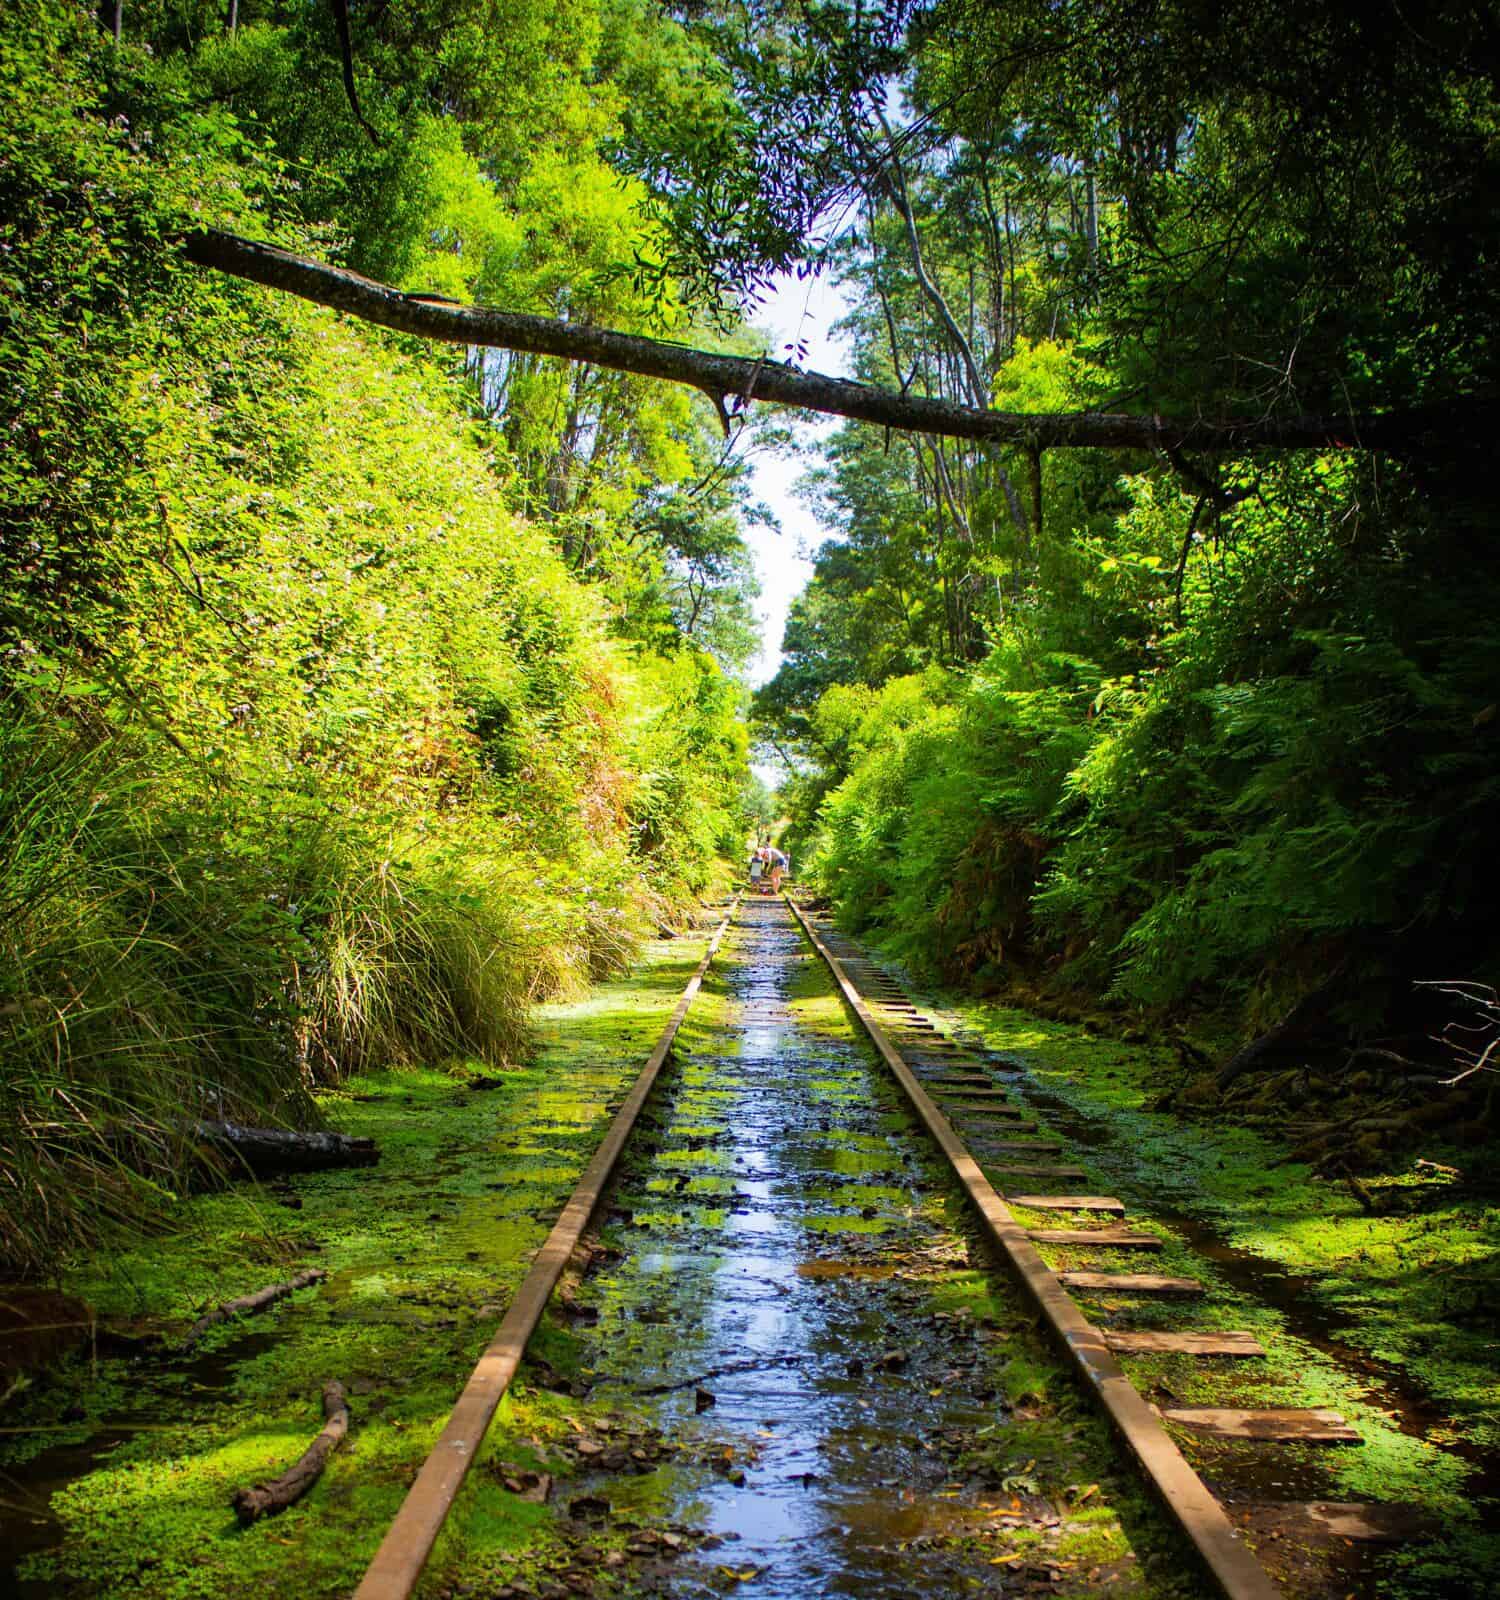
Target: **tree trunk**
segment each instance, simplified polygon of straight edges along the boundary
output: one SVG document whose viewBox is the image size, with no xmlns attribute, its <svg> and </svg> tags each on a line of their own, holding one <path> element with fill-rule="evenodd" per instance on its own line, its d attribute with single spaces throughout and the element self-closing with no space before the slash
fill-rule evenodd
<svg viewBox="0 0 1500 1600">
<path fill-rule="evenodd" d="M 726 397 L 791 406 L 899 430 L 1033 448 L 1184 449 L 1211 452 L 1281 449 L 1364 448 L 1402 455 L 1492 438 L 1500 405 L 1494 397 L 1468 397 L 1444 405 L 1365 416 L 1301 416 L 1247 420 L 1172 419 L 1104 413 L 998 413 L 948 401 L 901 394 L 848 380 L 803 371 L 766 359 L 735 357 L 597 327 L 408 294 L 353 273 L 227 233 L 202 230 L 183 241 L 187 259 L 407 334 L 462 345 L 490 346 L 569 359 L 696 387 L 721 404 Z"/>
<path fill-rule="evenodd" d="M 1084 217 L 1086 242 L 1090 268 L 1097 269 L 1099 261 L 1098 210 L 1096 178 L 1091 166 L 1086 175 L 1086 196 Z"/>
</svg>

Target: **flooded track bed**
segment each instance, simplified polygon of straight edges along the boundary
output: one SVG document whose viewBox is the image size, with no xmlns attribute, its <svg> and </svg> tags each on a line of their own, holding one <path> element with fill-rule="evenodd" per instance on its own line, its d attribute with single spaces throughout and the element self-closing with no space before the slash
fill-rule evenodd
<svg viewBox="0 0 1500 1600">
<path fill-rule="evenodd" d="M 1130 1593 L 1142 1585 L 1113 1511 L 1095 1504 L 1076 1524 L 1041 1495 L 1033 1429 L 1051 1408 L 1044 1393 L 1017 1393 L 1024 1418 L 1009 1441 L 1003 1385 L 1044 1390 L 1050 1377 L 1042 1351 L 1012 1339 L 1017 1310 L 962 1231 L 962 1209 L 885 1073 L 852 1026 L 822 966 L 780 903 L 750 902 L 719 966 L 719 1017 L 692 1030 L 599 1238 L 607 1266 L 587 1280 L 575 1304 L 597 1320 L 582 1336 L 581 1365 L 595 1400 L 651 1409 L 654 1425 L 677 1441 L 683 1461 L 670 1484 L 587 1485 L 585 1499 L 608 1498 L 614 1514 L 667 1517 L 725 1541 L 712 1558 L 681 1562 L 665 1588 L 692 1594 L 732 1576 L 735 1593 L 759 1597 L 1014 1592 L 1019 1577 L 1052 1585 L 1085 1559 L 1077 1577 Z"/>
<path fill-rule="evenodd" d="M 1160 1333 L 1169 1348 L 1120 1357 L 1152 1409 L 1294 1404 L 1257 1362 L 1170 1347 L 1182 1327 L 1215 1337 L 1245 1325 L 1245 1300 L 1205 1303 L 1148 1256 L 1123 1262 L 1117 1237 L 1159 1247 L 1164 1231 L 1084 1191 L 1086 1152 L 1034 1123 L 1009 1076 L 942 1033 L 847 940 L 809 930 L 858 987 L 843 994 L 786 905 L 758 899 L 745 904 L 680 1029 L 603 1200 L 584 1183 L 592 1220 L 460 1492 L 416 1594 L 548 1600 L 574 1595 L 1214 1594 L 1175 1520 L 1160 1510 L 1002 1259 L 896 1078 L 910 1064 L 916 1094 L 931 1092 L 1022 1220 L 1090 1313 L 1085 1338 L 1117 1373 L 1109 1339 Z M 335 1215 L 348 1232 L 328 1249 L 329 1287 L 283 1309 L 273 1327 L 228 1331 L 209 1352 L 213 1382 L 149 1378 L 110 1420 L 158 1431 L 73 1438 L 18 1481 L 37 1549 L 63 1535 L 62 1555 L 29 1565 L 30 1593 L 236 1596 L 350 1593 L 501 1310 L 527 1297 L 520 1274 L 631 1084 L 628 1038 L 583 1014 L 553 1039 L 542 1071 L 515 1075 L 492 1100 L 433 1082 L 439 1121 L 373 1184 L 345 1175 L 300 1181 L 284 1198 L 299 1212 L 298 1259 L 321 1253 Z M 1192 1440 L 1183 1446 L 1237 1518 L 1293 1597 L 1385 1593 L 1358 1518 L 1337 1509 L 1317 1551 L 1303 1554 L 1307 1503 L 1347 1502 L 1325 1448 Z M 307 1430 L 299 1389 L 337 1374 L 355 1397 L 352 1443 L 311 1496 L 271 1525 L 236 1531 L 223 1512 L 229 1488 L 290 1455 Z M 691 960 L 678 954 L 634 1016 L 656 1028 Z M 854 1011 L 902 1050 L 883 1061 Z"/>
</svg>

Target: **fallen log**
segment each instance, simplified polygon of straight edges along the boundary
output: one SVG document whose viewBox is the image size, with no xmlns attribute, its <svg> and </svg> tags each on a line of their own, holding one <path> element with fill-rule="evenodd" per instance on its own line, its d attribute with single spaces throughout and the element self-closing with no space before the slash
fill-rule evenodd
<svg viewBox="0 0 1500 1600">
<path fill-rule="evenodd" d="M 332 1379 L 323 1388 L 324 1427 L 303 1455 L 290 1469 L 274 1480 L 237 1490 L 232 1499 L 233 1508 L 240 1523 L 247 1526 L 263 1517 L 284 1510 L 309 1490 L 322 1474 L 328 1459 L 346 1437 L 351 1417 L 342 1384 Z"/>
<path fill-rule="evenodd" d="M 356 273 L 220 230 L 191 232 L 183 241 L 183 255 L 191 262 L 323 305 L 398 332 L 449 343 L 542 354 L 692 386 L 711 396 L 726 429 L 756 401 L 787 405 L 906 431 L 1036 449 L 1089 448 L 1239 452 L 1255 449 L 1372 449 L 1407 457 L 1458 441 L 1485 445 L 1495 432 L 1496 400 L 1476 394 L 1431 406 L 1368 414 L 1209 419 L 1086 412 L 1008 414 L 801 370 L 773 359 L 735 356 L 610 330 L 580 319 L 567 321 L 449 301 L 446 297 L 404 292 Z"/>
<path fill-rule="evenodd" d="M 1462 1181 L 1464 1177 L 1463 1171 L 1456 1167 L 1440 1163 L 1424 1158 L 1417 1158 L 1414 1164 L 1417 1171 Z"/>
<path fill-rule="evenodd" d="M 196 1322 L 176 1347 L 179 1352 L 187 1351 L 211 1328 L 234 1317 L 254 1314 L 281 1299 L 327 1277 L 326 1271 L 318 1268 L 304 1270 L 291 1279 L 223 1303 L 207 1313 Z"/>
<path fill-rule="evenodd" d="M 250 1175 L 257 1177 L 292 1171 L 309 1171 L 375 1164 L 379 1159 L 379 1150 L 372 1139 L 325 1131 L 305 1132 L 247 1127 L 233 1122 L 197 1120 L 189 1126 L 189 1134 Z"/>
</svg>

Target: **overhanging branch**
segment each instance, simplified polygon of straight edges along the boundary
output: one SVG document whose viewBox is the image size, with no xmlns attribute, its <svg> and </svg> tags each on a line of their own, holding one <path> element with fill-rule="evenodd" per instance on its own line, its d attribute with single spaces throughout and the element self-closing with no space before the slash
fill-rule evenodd
<svg viewBox="0 0 1500 1600">
<path fill-rule="evenodd" d="M 999 413 L 947 401 L 902 394 L 773 362 L 719 354 L 679 344 L 528 314 L 470 306 L 409 294 L 349 271 L 212 229 L 190 235 L 183 246 L 189 260 L 407 334 L 467 346 L 496 347 L 578 361 L 699 388 L 722 409 L 725 397 L 785 405 L 904 431 L 1035 448 L 1093 448 L 1208 451 L 1361 448 L 1408 455 L 1434 442 L 1493 435 L 1498 406 L 1492 399 L 1474 399 L 1447 407 L 1347 417 L 1304 416 L 1246 421 L 1143 417 L 1109 413 L 1031 414 Z"/>
</svg>

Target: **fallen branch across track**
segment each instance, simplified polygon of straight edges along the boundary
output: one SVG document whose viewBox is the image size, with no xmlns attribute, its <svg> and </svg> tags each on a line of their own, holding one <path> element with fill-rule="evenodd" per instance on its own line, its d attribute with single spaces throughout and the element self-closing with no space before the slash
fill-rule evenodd
<svg viewBox="0 0 1500 1600">
<path fill-rule="evenodd" d="M 738 896 L 715 932 L 654 1048 L 525 1277 L 495 1335 L 470 1376 L 439 1439 L 418 1474 L 355 1593 L 355 1600 L 407 1600 L 417 1583 L 439 1533 L 562 1272 L 585 1231 L 684 1020 L 738 907 Z"/>
<path fill-rule="evenodd" d="M 542 354 L 697 387 L 713 399 L 728 427 L 730 398 L 743 413 L 754 401 L 781 404 L 900 430 L 1028 448 L 1093 448 L 1235 452 L 1257 449 L 1372 449 L 1407 456 L 1462 442 L 1483 448 L 1493 433 L 1498 403 L 1492 395 L 1473 395 L 1440 405 L 1364 415 L 1263 417 L 1235 419 L 1130 415 L 1098 412 L 1007 414 L 805 371 L 777 361 L 736 356 L 602 328 L 596 325 L 454 302 L 445 297 L 408 293 L 343 268 L 221 231 L 204 229 L 184 239 L 182 252 L 190 262 L 300 297 L 399 332 L 448 343 Z"/>
</svg>

